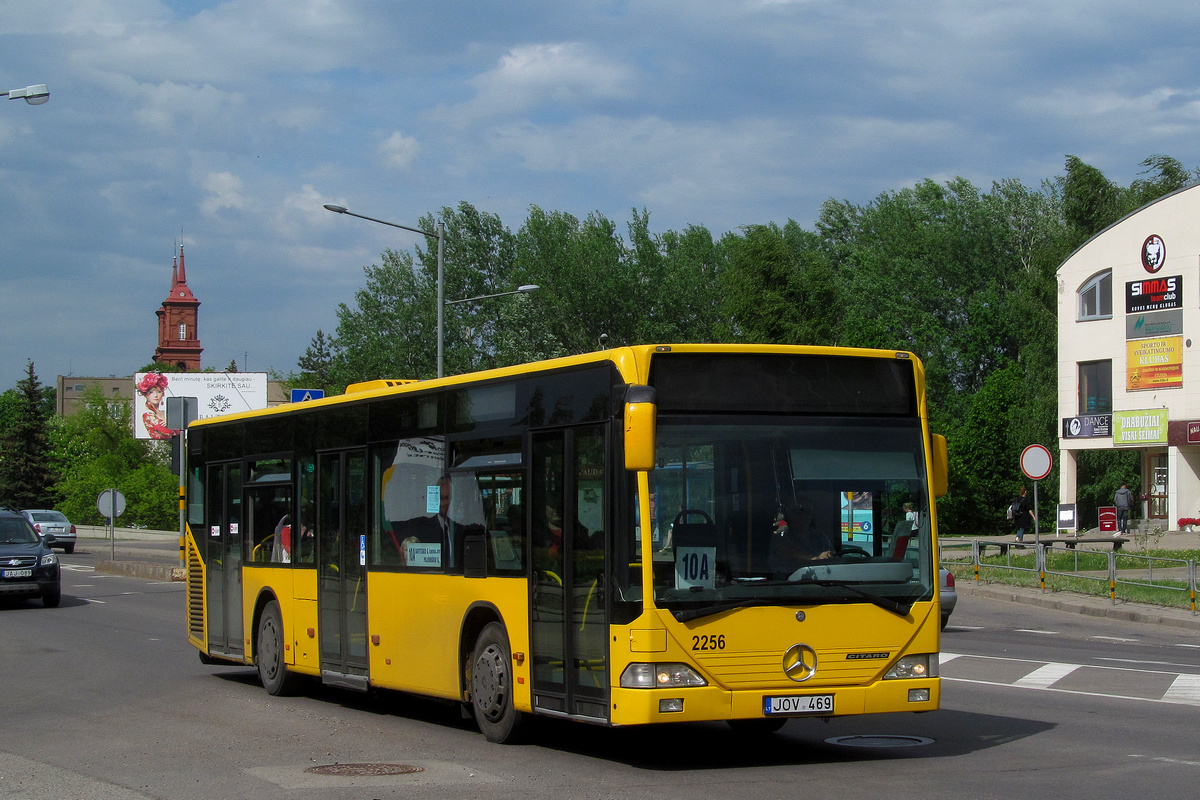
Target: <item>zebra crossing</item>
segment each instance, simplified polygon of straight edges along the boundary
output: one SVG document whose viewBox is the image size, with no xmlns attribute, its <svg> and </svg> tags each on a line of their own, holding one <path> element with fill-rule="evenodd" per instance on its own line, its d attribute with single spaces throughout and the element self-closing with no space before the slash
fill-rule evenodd
<svg viewBox="0 0 1200 800">
<path fill-rule="evenodd" d="M 1088 665 L 995 656 L 986 656 L 941 652 L 940 657 L 940 675 L 944 681 L 1012 687 L 1018 689 L 1047 691 L 1148 701 L 1200 707 L 1200 674 L 1165 668 L 1172 665 Z"/>
</svg>

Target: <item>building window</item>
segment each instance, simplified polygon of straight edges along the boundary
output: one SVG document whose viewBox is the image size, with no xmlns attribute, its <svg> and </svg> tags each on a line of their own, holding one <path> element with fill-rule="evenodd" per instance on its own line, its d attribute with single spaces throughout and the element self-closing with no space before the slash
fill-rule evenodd
<svg viewBox="0 0 1200 800">
<path fill-rule="evenodd" d="M 1079 291 L 1079 310 L 1078 321 L 1084 321 L 1098 319 L 1110 319 L 1112 315 L 1112 270 L 1105 270 L 1086 281 Z"/>
<path fill-rule="evenodd" d="M 178 335 L 180 340 L 186 340 L 187 336 L 187 323 L 179 323 L 179 331 Z"/>
<path fill-rule="evenodd" d="M 1079 363 L 1079 414 L 1089 414 L 1111 413 L 1112 409 L 1112 360 Z"/>
</svg>

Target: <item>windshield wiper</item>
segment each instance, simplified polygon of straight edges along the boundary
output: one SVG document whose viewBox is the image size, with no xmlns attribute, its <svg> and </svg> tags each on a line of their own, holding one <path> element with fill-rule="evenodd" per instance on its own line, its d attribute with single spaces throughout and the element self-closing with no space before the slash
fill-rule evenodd
<svg viewBox="0 0 1200 800">
<path fill-rule="evenodd" d="M 824 587 L 844 588 L 883 609 L 902 617 L 909 615 L 913 602 L 902 603 L 868 591 L 846 581 L 809 579 L 800 581 L 772 581 L 759 585 L 818 585 Z M 697 608 L 672 611 L 677 621 L 684 622 L 740 608 L 773 605 L 790 605 L 794 603 L 773 598 L 750 598 Z"/>
<path fill-rule="evenodd" d="M 740 608 L 760 606 L 779 605 L 778 598 L 764 598 L 750 599 L 746 599 L 692 609 L 686 609 L 672 612 L 677 620 L 683 622 L 694 620 L 699 618 L 713 615 Z"/>
<path fill-rule="evenodd" d="M 913 602 L 903 603 L 891 599 L 865 590 L 856 585 L 845 581 L 824 579 L 818 580 L 810 579 L 793 582 L 793 583 L 807 585 L 819 585 L 825 587 L 834 587 L 846 589 L 862 597 L 878 607 L 903 617 L 909 615 Z"/>
</svg>

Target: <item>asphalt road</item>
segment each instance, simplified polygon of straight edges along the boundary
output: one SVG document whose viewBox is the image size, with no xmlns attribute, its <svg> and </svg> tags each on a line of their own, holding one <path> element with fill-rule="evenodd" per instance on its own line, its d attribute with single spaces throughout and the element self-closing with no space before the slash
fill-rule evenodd
<svg viewBox="0 0 1200 800">
<path fill-rule="evenodd" d="M 183 584 L 96 573 L 91 566 L 108 552 L 67 555 L 63 604 L 51 610 L 34 601 L 0 605 L 0 675 L 4 675 L 5 699 L 0 746 L 0 798 L 67 798 L 443 798 L 686 798 L 692 800 L 805 796 L 871 798 L 1024 798 L 1053 794 L 1057 800 L 1142 796 L 1192 798 L 1200 775 L 1200 749 L 1194 739 L 1200 716 L 1200 635 L 1187 631 L 1073 614 L 982 597 L 963 597 L 944 636 L 943 709 L 929 714 L 793 721 L 777 736 L 750 740 L 717 723 L 616 731 L 551 721 L 535 726 L 530 743 L 516 746 L 491 745 L 451 707 L 391 693 L 361 694 L 314 687 L 306 696 L 274 699 L 261 690 L 253 670 L 204 666 L 184 640 Z M 323 775 L 308 770 L 318 766 L 344 773 L 351 764 L 420 768 L 411 774 Z"/>
</svg>

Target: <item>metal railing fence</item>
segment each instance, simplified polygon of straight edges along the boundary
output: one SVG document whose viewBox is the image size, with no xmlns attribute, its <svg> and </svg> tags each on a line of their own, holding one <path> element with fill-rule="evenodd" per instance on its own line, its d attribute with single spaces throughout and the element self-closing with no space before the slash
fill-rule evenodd
<svg viewBox="0 0 1200 800">
<path fill-rule="evenodd" d="M 1023 545 L 1006 542 L 973 539 L 966 541 L 943 540 L 939 545 L 941 565 L 953 570 L 969 563 L 973 570 L 973 579 L 978 583 L 991 572 L 993 579 L 999 573 L 1029 573 L 1043 592 L 1047 590 L 1047 577 L 1106 584 L 1108 596 L 1114 604 L 1120 599 L 1130 601 L 1128 586 L 1180 594 L 1193 615 L 1197 615 L 1197 565 L 1195 560 L 1150 556 L 1116 551 L 1082 550 L 1067 547 L 1065 543 L 1052 541 Z M 986 555 L 989 548 L 997 548 L 998 554 L 991 556 Z"/>
</svg>

